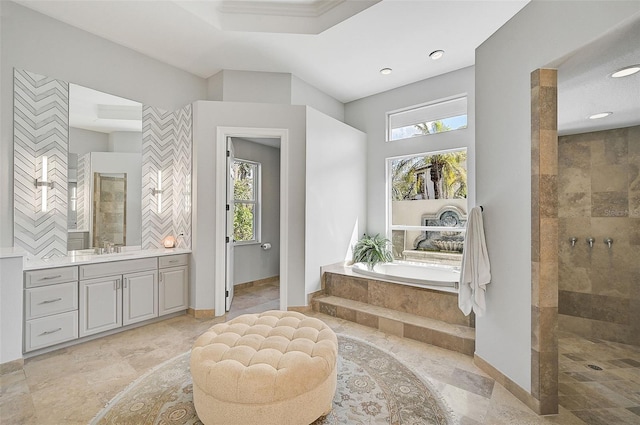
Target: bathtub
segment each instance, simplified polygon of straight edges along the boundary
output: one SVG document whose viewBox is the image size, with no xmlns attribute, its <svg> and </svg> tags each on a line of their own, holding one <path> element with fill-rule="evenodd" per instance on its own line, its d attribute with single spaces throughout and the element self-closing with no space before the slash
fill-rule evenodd
<svg viewBox="0 0 640 425">
<path fill-rule="evenodd" d="M 365 263 L 356 263 L 352 267 L 353 272 L 359 274 L 390 282 L 420 287 L 430 288 L 448 292 L 458 292 L 458 285 L 460 274 L 459 268 L 450 266 L 438 265 L 427 265 L 419 263 L 405 262 L 394 262 L 390 263 L 377 263 L 371 271 Z"/>
</svg>

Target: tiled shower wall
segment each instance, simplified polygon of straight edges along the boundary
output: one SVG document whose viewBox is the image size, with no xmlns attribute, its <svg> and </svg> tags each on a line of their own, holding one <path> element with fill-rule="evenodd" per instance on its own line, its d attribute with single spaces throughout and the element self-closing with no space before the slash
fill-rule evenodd
<svg viewBox="0 0 640 425">
<path fill-rule="evenodd" d="M 640 126 L 559 137 L 559 164 L 558 179 L 559 219 L 559 328 L 589 337 L 636 345 L 640 345 Z M 610 249 L 605 243 L 605 238 L 614 239 Z M 596 239 L 591 248 L 586 241 L 589 237 Z M 573 236 L 578 239 L 572 248 L 570 240 Z"/>
</svg>

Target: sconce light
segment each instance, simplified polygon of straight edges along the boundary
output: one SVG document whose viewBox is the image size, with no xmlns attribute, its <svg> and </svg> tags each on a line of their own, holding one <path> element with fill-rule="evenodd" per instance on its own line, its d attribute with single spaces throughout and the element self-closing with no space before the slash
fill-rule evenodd
<svg viewBox="0 0 640 425">
<path fill-rule="evenodd" d="M 71 188 L 71 192 L 70 201 L 71 211 L 77 211 L 77 188 L 78 187 L 74 186 Z"/>
<path fill-rule="evenodd" d="M 157 212 L 160 213 L 162 212 L 162 195 L 163 191 L 162 186 L 162 174 L 161 170 L 157 170 L 157 187 L 151 190 L 152 194 L 157 197 Z"/>
<path fill-rule="evenodd" d="M 35 184 L 36 188 L 42 188 L 41 197 L 41 211 L 46 213 L 47 209 L 48 188 L 53 188 L 53 182 L 47 181 L 48 175 L 48 156 L 42 156 L 41 169 L 41 178 L 39 179 L 36 178 Z"/>
</svg>

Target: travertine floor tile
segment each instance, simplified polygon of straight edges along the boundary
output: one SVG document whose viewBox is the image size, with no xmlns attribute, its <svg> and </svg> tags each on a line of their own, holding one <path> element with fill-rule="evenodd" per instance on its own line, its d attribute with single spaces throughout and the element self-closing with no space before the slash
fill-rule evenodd
<svg viewBox="0 0 640 425">
<path fill-rule="evenodd" d="M 594 340 L 587 340 L 566 332 L 559 332 L 561 406 L 559 415 L 542 417 L 535 414 L 505 389 L 476 367 L 469 356 L 382 332 L 348 321 L 312 312 L 339 333 L 362 339 L 395 356 L 438 393 L 455 417 L 457 425 L 523 425 L 556 424 L 560 425 L 611 424 L 638 424 L 640 416 L 640 348 Z M 205 320 L 182 316 L 91 341 L 26 360 L 24 370 L 0 377 L 0 421 L 1 425 L 86 424 L 112 398 L 149 369 L 190 349 L 195 339 L 212 325 L 242 314 L 279 308 L 279 293 L 277 283 L 237 290 L 231 311 L 224 317 Z M 598 364 L 605 370 L 593 371 L 587 364 Z"/>
</svg>

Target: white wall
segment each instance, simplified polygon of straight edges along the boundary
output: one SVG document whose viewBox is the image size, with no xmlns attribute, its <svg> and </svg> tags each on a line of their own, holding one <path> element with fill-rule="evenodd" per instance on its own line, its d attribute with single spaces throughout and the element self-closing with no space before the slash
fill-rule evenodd
<svg viewBox="0 0 640 425">
<path fill-rule="evenodd" d="M 233 138 L 235 157 L 261 163 L 261 236 L 260 243 L 236 245 L 234 249 L 234 284 L 254 281 L 279 275 L 280 245 L 280 149 L 237 138 Z M 261 243 L 270 243 L 273 247 L 269 250 L 261 249 Z"/>
<path fill-rule="evenodd" d="M 340 121 L 344 121 L 344 104 L 297 77 L 292 74 L 291 83 L 291 104 L 296 105 L 308 105 L 321 112 Z"/>
<path fill-rule="evenodd" d="M 0 249 L 0 364 L 2 364 L 22 358 L 23 310 L 23 282 L 22 273 L 23 259 L 22 255 L 15 255 L 11 249 Z"/>
<path fill-rule="evenodd" d="M 108 138 L 109 151 L 114 152 L 142 153 L 142 132 L 128 131 L 116 131 L 109 133 Z"/>
<path fill-rule="evenodd" d="M 366 228 L 366 134 L 311 108 L 307 108 L 306 192 L 305 221 L 305 284 L 307 293 L 320 290 L 320 267 L 351 259 L 351 249 Z"/>
<path fill-rule="evenodd" d="M 141 203 L 142 179 L 141 175 L 142 171 L 140 164 L 141 158 L 140 154 L 134 153 L 94 152 L 90 154 L 91 160 L 91 184 L 93 184 L 93 173 L 97 172 L 102 173 L 126 173 L 126 184 L 127 188 L 126 205 L 126 245 L 135 246 L 141 245 Z"/>
<path fill-rule="evenodd" d="M 552 2 L 534 0 L 476 50 L 476 121 L 477 201 L 485 207 L 484 223 L 491 264 L 492 281 L 487 291 L 487 314 L 476 321 L 476 353 L 523 388 L 531 390 L 531 213 L 530 73 L 590 42 L 629 17 L 640 12 L 640 2 L 634 1 L 619 2 L 601 1 Z"/>
<path fill-rule="evenodd" d="M 304 218 L 305 170 L 305 107 L 300 106 L 223 102 L 199 101 L 194 103 L 193 144 L 193 234 L 192 249 L 190 307 L 199 310 L 214 309 L 214 278 L 215 274 L 214 259 L 223 252 L 216 252 L 215 240 L 224 236 L 216 235 L 214 218 L 219 212 L 215 212 L 216 142 L 218 126 L 289 129 L 289 154 L 288 163 L 290 178 L 287 190 L 290 207 L 288 213 L 289 248 L 287 301 L 288 305 L 299 306 L 305 304 L 304 269 Z"/>
<path fill-rule="evenodd" d="M 167 110 L 174 110 L 197 99 L 207 98 L 206 80 L 142 55 L 134 51 L 47 17 L 17 4 L 3 1 L 1 10 L 0 93 L 1 114 L 0 153 L 0 246 L 13 246 L 13 71 L 14 67 L 45 75 L 144 103 Z"/>
<path fill-rule="evenodd" d="M 367 133 L 367 232 L 384 234 L 386 229 L 385 177 L 385 159 L 389 157 L 466 147 L 468 156 L 468 205 L 473 207 L 475 196 L 475 145 L 474 141 L 475 123 L 475 104 L 474 67 L 469 67 L 460 70 L 351 102 L 345 106 L 345 122 L 350 125 Z M 386 142 L 386 127 L 385 116 L 386 112 L 464 93 L 468 96 L 468 127 L 464 129 L 391 142 Z"/>
</svg>

